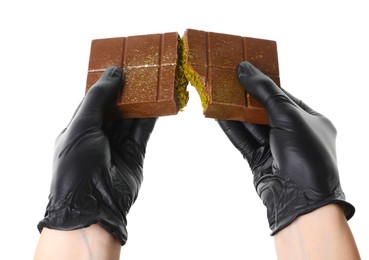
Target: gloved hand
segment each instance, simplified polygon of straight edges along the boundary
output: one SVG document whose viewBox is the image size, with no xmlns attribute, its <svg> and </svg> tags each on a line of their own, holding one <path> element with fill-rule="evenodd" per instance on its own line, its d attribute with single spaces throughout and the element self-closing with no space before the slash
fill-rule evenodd
<svg viewBox="0 0 369 260">
<path fill-rule="evenodd" d="M 237 69 L 237 76 L 242 86 L 248 92 L 266 108 L 270 125 L 258 125 L 244 122 L 230 121 L 218 121 L 220 126 L 236 148 L 241 152 L 243 156 L 248 162 L 253 174 L 254 184 L 257 192 L 267 209 L 267 215 L 270 227 L 273 235 L 291 223 L 299 216 L 310 212 L 318 208 L 331 203 L 336 203 L 342 206 L 347 219 L 352 217 L 355 210 L 353 206 L 345 201 L 345 196 L 341 188 L 337 166 L 335 145 L 336 129 L 328 119 L 282 89 L 276 86 L 274 82 L 249 62 L 242 62 Z"/>
<path fill-rule="evenodd" d="M 156 122 L 156 118 L 142 119 L 133 119 L 108 122 L 105 112 L 115 103 L 122 84 L 122 70 L 113 66 L 106 69 L 103 75 L 87 93 L 68 126 L 58 137 L 56 141 L 53 166 L 53 174 L 48 203 L 44 219 L 38 223 L 38 228 L 40 232 L 44 227 L 61 230 L 70 230 L 82 228 L 97 223 L 101 225 L 124 245 L 127 239 L 126 216 L 137 197 L 143 177 L 143 164 L 147 142 Z"/>
</svg>

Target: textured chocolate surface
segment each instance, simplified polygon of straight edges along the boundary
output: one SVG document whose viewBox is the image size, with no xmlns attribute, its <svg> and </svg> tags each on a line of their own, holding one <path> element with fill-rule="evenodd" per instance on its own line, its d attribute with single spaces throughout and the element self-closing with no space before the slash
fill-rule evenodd
<svg viewBox="0 0 369 260">
<path fill-rule="evenodd" d="M 276 42 L 268 40 L 247 37 L 195 30 L 191 29 L 187 29 L 183 37 L 184 43 L 186 47 L 186 62 L 202 81 L 207 98 L 207 104 L 204 108 L 204 113 L 205 117 L 229 120 L 237 120 L 263 124 L 267 124 L 268 121 L 265 109 L 255 100 L 246 93 L 238 81 L 236 74 L 236 68 L 239 63 L 243 61 L 249 61 L 273 80 L 280 87 L 277 49 Z"/>
<path fill-rule="evenodd" d="M 141 35 L 116 38 L 98 39 L 92 41 L 91 46 L 87 80 L 86 91 L 91 87 L 102 74 L 107 67 L 113 65 L 123 68 L 125 76 L 125 82 L 113 113 L 115 118 L 135 118 L 154 117 L 178 114 L 179 108 L 175 96 L 175 87 L 176 69 L 178 56 L 179 36 L 177 32 L 169 32 L 171 33 Z"/>
</svg>

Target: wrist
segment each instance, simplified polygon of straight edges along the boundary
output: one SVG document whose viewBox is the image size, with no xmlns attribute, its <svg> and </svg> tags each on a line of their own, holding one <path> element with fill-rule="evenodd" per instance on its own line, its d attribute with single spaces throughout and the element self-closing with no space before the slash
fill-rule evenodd
<svg viewBox="0 0 369 260">
<path fill-rule="evenodd" d="M 78 259 L 119 259 L 121 246 L 120 241 L 113 236 L 98 224 L 94 224 L 84 228 L 67 231 L 43 228 L 36 250 L 34 259 Z"/>
<path fill-rule="evenodd" d="M 311 259 L 360 259 L 357 248 L 346 219 L 344 212 L 340 206 L 336 204 L 329 204 L 306 214 L 300 216 L 294 221 L 274 236 L 277 254 L 280 259 L 302 259 L 303 256 L 309 255 Z"/>
</svg>

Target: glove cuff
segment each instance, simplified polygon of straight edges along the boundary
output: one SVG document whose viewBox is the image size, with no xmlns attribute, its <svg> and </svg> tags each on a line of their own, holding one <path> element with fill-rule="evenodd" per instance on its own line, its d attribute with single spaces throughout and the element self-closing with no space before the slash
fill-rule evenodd
<svg viewBox="0 0 369 260">
<path fill-rule="evenodd" d="M 71 189 L 75 191 L 61 196 L 59 192 L 51 193 L 49 197 L 49 202 L 47 206 L 45 215 L 43 220 L 38 223 L 37 228 L 41 232 L 44 227 L 59 230 L 73 230 L 87 227 L 93 224 L 98 224 L 120 241 L 123 246 L 127 240 L 127 227 L 126 213 L 119 209 L 117 200 L 113 198 L 111 189 L 102 176 L 106 176 L 107 173 L 101 172 L 93 178 L 89 178 L 84 182 L 79 184 L 78 189 Z M 82 189 L 85 192 L 77 192 Z"/>
<path fill-rule="evenodd" d="M 332 203 L 340 205 L 343 208 L 347 221 L 354 215 L 355 210 L 354 206 L 347 202 L 346 202 L 344 193 L 339 186 L 333 192 L 318 199 L 311 199 L 293 183 L 282 179 L 277 176 L 269 177 L 261 179 L 255 187 L 256 187 L 258 193 L 267 209 L 267 215 L 270 228 L 272 230 L 271 234 L 272 236 L 293 222 L 297 217 L 311 212 L 319 208 Z"/>
</svg>

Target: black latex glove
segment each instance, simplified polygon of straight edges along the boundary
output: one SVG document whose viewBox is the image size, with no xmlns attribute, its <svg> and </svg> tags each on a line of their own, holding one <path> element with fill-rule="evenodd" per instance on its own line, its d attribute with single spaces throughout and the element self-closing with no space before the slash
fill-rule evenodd
<svg viewBox="0 0 369 260">
<path fill-rule="evenodd" d="M 37 225 L 40 232 L 43 227 L 61 230 L 71 230 L 86 227 L 97 222 L 119 240 L 123 246 L 127 239 L 126 216 L 137 197 L 143 177 L 143 163 L 147 142 L 156 122 L 156 118 L 123 120 L 111 122 L 107 122 L 105 115 L 106 110 L 115 103 L 122 84 L 122 70 L 113 66 L 106 69 L 103 75 L 88 92 L 80 105 L 71 121 L 58 137 L 56 141 L 53 166 L 53 174 L 48 203 L 44 219 Z"/>
<path fill-rule="evenodd" d="M 237 76 L 242 86 L 266 108 L 270 125 L 259 125 L 236 121 L 217 121 L 233 144 L 242 154 L 249 164 L 254 177 L 254 185 L 258 194 L 266 207 L 269 224 L 273 235 L 291 223 L 299 216 L 331 203 L 341 204 L 348 220 L 354 215 L 354 207 L 345 201 L 345 196 L 341 188 L 337 166 L 335 146 L 336 130 L 332 123 L 327 118 L 311 109 L 307 105 L 275 85 L 273 81 L 254 66 L 248 62 L 242 62 L 237 69 Z"/>
</svg>

